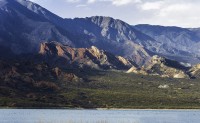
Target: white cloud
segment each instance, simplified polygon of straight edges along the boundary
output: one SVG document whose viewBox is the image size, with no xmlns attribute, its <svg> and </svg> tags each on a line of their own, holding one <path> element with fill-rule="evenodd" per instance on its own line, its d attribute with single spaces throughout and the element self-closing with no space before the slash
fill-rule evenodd
<svg viewBox="0 0 200 123">
<path fill-rule="evenodd" d="M 141 3 L 141 0 L 86 0 L 86 3 L 90 4 L 94 3 L 103 2 L 109 2 L 113 5 L 118 6 L 126 5 L 132 3 Z M 78 0 L 65 0 L 68 2 L 73 3 L 82 2 L 84 1 Z"/>
<path fill-rule="evenodd" d="M 88 0 L 87 3 L 92 3 L 96 2 L 96 0 Z"/>
<path fill-rule="evenodd" d="M 111 0 L 112 4 L 117 6 L 126 5 L 132 3 L 140 3 L 142 1 L 140 0 Z"/>
<path fill-rule="evenodd" d="M 80 0 L 65 0 L 66 2 L 75 3 L 80 2 Z"/>
<path fill-rule="evenodd" d="M 38 2 L 38 0 L 29 0 L 33 2 Z"/>
<path fill-rule="evenodd" d="M 156 1 L 152 2 L 147 2 L 141 5 L 141 8 L 144 10 L 157 10 L 161 8 L 162 6 L 163 4 L 164 6 L 164 2 L 162 1 Z"/>
<path fill-rule="evenodd" d="M 87 5 L 85 4 L 80 4 L 75 6 L 79 8 L 80 7 L 87 7 Z"/>
<path fill-rule="evenodd" d="M 188 13 L 186 12 L 190 12 L 193 8 L 194 10 L 195 6 L 191 6 L 190 4 L 173 4 L 162 8 L 159 13 L 160 16 L 168 16 L 176 14 L 176 13 L 182 16 L 183 14 L 187 15 Z"/>
</svg>

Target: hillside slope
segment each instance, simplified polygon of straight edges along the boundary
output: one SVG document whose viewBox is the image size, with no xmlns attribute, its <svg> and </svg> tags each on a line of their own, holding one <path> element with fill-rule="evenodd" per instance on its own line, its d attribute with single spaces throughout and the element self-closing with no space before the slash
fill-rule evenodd
<svg viewBox="0 0 200 123">
<path fill-rule="evenodd" d="M 0 19 L 1 17 L 0 24 L 0 40 L 1 44 L 0 45 L 1 49 L 12 52 L 16 54 L 27 53 L 37 52 L 39 49 L 39 44 L 45 40 L 46 41 L 57 40 L 60 42 L 73 45 L 71 44 L 73 43 L 69 40 L 68 35 L 69 33 L 60 28 L 42 16 L 38 14 L 35 13 L 26 7 L 30 7 L 35 4 L 25 0 L 1 0 L 0 3 Z M 3 50 L 1 53 L 2 54 Z"/>
<path fill-rule="evenodd" d="M 146 47 L 146 48 L 150 50 L 154 53 L 168 58 L 176 60 L 182 62 L 186 62 L 194 64 L 196 64 L 200 62 L 200 58 L 199 54 L 200 54 L 199 48 L 200 44 L 200 36 L 198 32 L 199 29 L 191 29 L 176 27 L 152 26 L 154 25 L 137 25 L 132 27 L 146 34 L 156 40 L 155 42 L 152 42 L 152 44 Z M 157 46 L 155 49 L 151 47 L 155 45 Z"/>
<path fill-rule="evenodd" d="M 95 16 L 88 18 L 64 19 L 52 13 L 46 9 L 34 3 L 27 0 L 2 0 L 0 3 L 0 18 L 1 16 L 0 25 L 0 35 L 1 49 L 6 49 L 3 51 L 8 51 L 12 52 L 16 54 L 37 52 L 39 48 L 40 43 L 46 41 L 55 41 L 59 42 L 63 44 L 67 44 L 71 46 L 81 48 L 79 47 L 87 48 L 93 46 L 105 50 L 114 54 L 122 56 L 130 59 L 135 61 L 139 65 L 143 64 L 150 56 L 148 52 L 144 47 L 149 43 L 155 40 L 146 35 L 136 30 L 131 26 L 123 21 L 114 19 L 110 17 Z"/>
</svg>

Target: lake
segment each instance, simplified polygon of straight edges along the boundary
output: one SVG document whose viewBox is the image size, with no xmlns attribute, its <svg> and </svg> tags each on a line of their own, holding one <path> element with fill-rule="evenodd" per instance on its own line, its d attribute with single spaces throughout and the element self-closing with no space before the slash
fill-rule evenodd
<svg viewBox="0 0 200 123">
<path fill-rule="evenodd" d="M 56 110 L 50 109 L 0 109 L 0 123 L 199 123 L 200 121 L 200 110 L 64 110 L 66 109 L 61 110 L 55 109 Z"/>
</svg>

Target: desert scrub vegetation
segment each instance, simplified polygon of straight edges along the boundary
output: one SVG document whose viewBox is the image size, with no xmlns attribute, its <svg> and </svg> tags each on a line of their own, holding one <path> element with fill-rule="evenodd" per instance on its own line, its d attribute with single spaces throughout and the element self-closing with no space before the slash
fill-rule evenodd
<svg viewBox="0 0 200 123">
<path fill-rule="evenodd" d="M 48 82 L 48 79 L 41 81 L 37 81 L 33 84 L 28 84 L 29 89 L 23 89 L 26 87 L 26 83 L 22 88 L 17 89 L 12 87 L 6 86 L 5 83 L 0 85 L 0 103 L 1 107 L 9 106 L 10 107 L 25 107 L 60 108 L 131 108 L 138 109 L 136 108 L 144 109 L 148 108 L 157 109 L 200 109 L 200 84 L 198 79 L 182 79 L 162 78 L 155 76 L 149 76 L 133 74 L 126 74 L 125 72 L 115 71 L 101 71 L 91 70 L 85 71 L 83 70 L 76 73 L 79 78 L 82 78 L 81 81 L 65 81 L 65 79 L 50 79 Z M 67 73 L 73 70 L 66 70 Z"/>
<path fill-rule="evenodd" d="M 123 72 L 113 71 L 102 71 L 95 75 L 94 72 L 91 76 L 87 76 L 89 81 L 83 83 L 71 84 L 69 82 L 65 89 L 69 91 L 62 91 L 63 95 L 71 101 L 75 100 L 83 100 L 89 104 L 87 105 L 92 105 L 96 108 L 152 108 L 161 109 L 159 108 L 165 109 L 182 108 L 186 109 L 191 108 L 199 108 L 200 102 L 200 91 L 199 89 L 200 85 L 199 80 L 186 79 L 182 79 L 162 78 L 154 76 L 147 76 L 132 74 L 127 74 Z M 80 93 L 85 93 L 82 99 L 81 98 Z"/>
</svg>

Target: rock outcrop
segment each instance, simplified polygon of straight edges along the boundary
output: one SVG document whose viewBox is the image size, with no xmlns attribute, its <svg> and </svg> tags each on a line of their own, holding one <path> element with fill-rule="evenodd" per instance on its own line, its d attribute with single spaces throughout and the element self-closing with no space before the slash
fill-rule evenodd
<svg viewBox="0 0 200 123">
<path fill-rule="evenodd" d="M 125 73 L 133 73 L 137 74 L 148 75 L 147 71 L 143 68 L 145 67 L 139 68 L 138 68 L 134 66 L 133 66 Z"/>
<path fill-rule="evenodd" d="M 120 56 L 116 56 L 110 53 L 103 50 L 99 50 L 97 47 L 93 46 L 90 48 L 73 48 L 67 45 L 63 45 L 57 42 L 52 42 L 48 43 L 43 43 L 41 44 L 39 54 L 46 58 L 45 60 L 50 63 L 53 64 L 57 64 L 58 66 L 69 67 L 82 68 L 87 67 L 97 69 L 118 69 L 120 70 L 125 69 L 125 70 L 130 68 L 130 67 L 134 65 L 126 59 Z"/>
<path fill-rule="evenodd" d="M 150 61 L 141 68 L 136 68 L 132 67 L 127 73 L 131 73 L 132 72 L 137 74 L 150 75 L 156 75 L 162 77 L 179 78 L 187 78 L 190 76 L 187 73 L 189 67 L 185 66 L 182 64 L 176 61 L 170 60 L 163 57 L 160 57 L 156 55 L 152 57 Z"/>
<path fill-rule="evenodd" d="M 153 56 L 151 60 L 148 64 L 146 68 L 147 73 L 151 75 L 158 75 L 162 77 L 166 77 L 179 78 L 186 78 L 189 76 L 186 73 L 186 71 L 189 69 L 185 66 L 184 66 L 178 62 L 176 61 L 170 60 L 163 57 L 160 57 L 156 55 L 154 56 Z"/>
<path fill-rule="evenodd" d="M 198 65 L 194 65 L 188 72 L 188 74 L 189 74 L 191 78 L 200 78 L 200 64 L 196 64 Z"/>
</svg>

